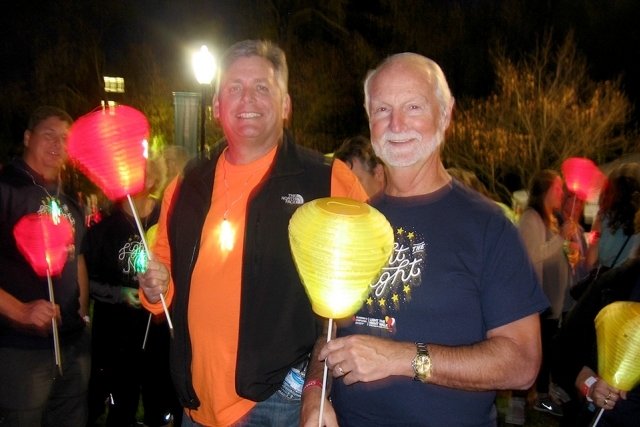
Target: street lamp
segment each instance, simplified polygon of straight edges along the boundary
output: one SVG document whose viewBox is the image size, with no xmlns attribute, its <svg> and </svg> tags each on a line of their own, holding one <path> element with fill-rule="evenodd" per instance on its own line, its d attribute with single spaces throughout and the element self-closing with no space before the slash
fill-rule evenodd
<svg viewBox="0 0 640 427">
<path fill-rule="evenodd" d="M 215 60 L 204 44 L 200 51 L 196 52 L 193 57 L 193 64 L 197 80 L 201 86 L 201 106 L 200 141 L 200 156 L 204 158 L 205 152 L 205 122 L 206 114 L 205 110 L 206 100 L 206 91 L 212 80 L 215 73 Z"/>
</svg>

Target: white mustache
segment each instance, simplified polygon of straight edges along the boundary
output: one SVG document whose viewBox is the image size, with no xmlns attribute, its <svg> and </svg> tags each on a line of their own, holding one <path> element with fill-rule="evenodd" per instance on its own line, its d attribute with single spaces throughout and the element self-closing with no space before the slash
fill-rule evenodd
<svg viewBox="0 0 640 427">
<path fill-rule="evenodd" d="M 386 131 L 380 139 L 380 143 L 386 143 L 392 141 L 404 141 L 408 140 L 413 139 L 417 140 L 418 142 L 422 142 L 422 135 L 413 129 L 412 131 L 400 133 L 395 133 L 391 131 Z"/>
</svg>

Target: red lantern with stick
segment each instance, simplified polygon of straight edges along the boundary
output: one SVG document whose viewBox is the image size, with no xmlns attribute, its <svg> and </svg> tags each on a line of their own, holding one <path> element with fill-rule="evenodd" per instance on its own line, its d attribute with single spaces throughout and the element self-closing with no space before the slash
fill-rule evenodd
<svg viewBox="0 0 640 427">
<path fill-rule="evenodd" d="M 13 231 L 18 249 L 28 261 L 36 273 L 42 277 L 47 277 L 50 303 L 55 304 L 54 291 L 51 276 L 60 274 L 68 257 L 68 252 L 74 241 L 73 228 L 69 220 L 63 216 L 58 216 L 54 219 L 51 215 L 33 213 L 21 218 L 16 224 Z M 57 323 L 56 318 L 52 317 L 52 324 L 55 362 L 62 376 L 62 368 Z"/>
<path fill-rule="evenodd" d="M 606 179 L 605 175 L 599 169 L 590 159 L 574 157 L 564 161 L 561 168 L 563 173 L 568 190 L 582 200 L 593 201 L 597 198 Z"/>
<path fill-rule="evenodd" d="M 123 198 L 131 194 L 135 194 L 143 190 L 145 181 L 146 161 L 148 146 L 147 140 L 149 132 L 149 127 L 147 119 L 139 110 L 123 105 L 97 110 L 79 118 L 70 128 L 67 138 L 67 151 L 70 157 L 77 162 L 81 171 L 102 190 L 109 199 L 116 200 Z"/>
<path fill-rule="evenodd" d="M 77 162 L 80 169 L 112 200 L 116 200 L 127 197 L 133 213 L 148 258 L 149 250 L 141 223 L 131 196 L 144 190 L 146 170 L 146 160 L 148 156 L 148 141 L 149 125 L 147 119 L 140 111 L 124 105 L 94 111 L 78 119 L 71 127 L 67 136 L 67 151 L 71 159 Z M 164 296 L 160 295 L 161 300 L 171 333 L 173 334 L 173 327 Z"/>
<path fill-rule="evenodd" d="M 14 227 L 14 236 L 19 250 L 30 264 L 38 276 L 47 277 L 47 272 L 54 276 L 60 274 L 67 260 L 69 247 L 73 244 L 74 240 L 72 227 L 68 219 L 63 216 L 59 216 L 59 223 L 55 224 L 51 216 L 34 213 L 23 217 Z"/>
</svg>

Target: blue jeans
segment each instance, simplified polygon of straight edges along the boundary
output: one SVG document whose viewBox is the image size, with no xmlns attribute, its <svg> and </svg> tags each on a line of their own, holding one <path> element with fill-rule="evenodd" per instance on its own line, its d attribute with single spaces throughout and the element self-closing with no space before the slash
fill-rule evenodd
<svg viewBox="0 0 640 427">
<path fill-rule="evenodd" d="M 292 398 L 281 391 L 278 391 L 265 401 L 259 402 L 244 416 L 229 427 L 298 427 L 300 419 L 300 399 Z M 191 420 L 187 411 L 184 412 L 182 422 L 182 427 L 205 427 Z"/>
<path fill-rule="evenodd" d="M 87 421 L 87 392 L 90 368 L 90 333 L 88 327 L 77 341 L 61 346 L 61 352 L 63 375 L 59 376 L 54 360 L 54 353 L 53 349 L 37 350 L 30 350 L 11 348 L 0 348 L 0 426 L 20 427 L 61 426 L 84 427 Z"/>
</svg>

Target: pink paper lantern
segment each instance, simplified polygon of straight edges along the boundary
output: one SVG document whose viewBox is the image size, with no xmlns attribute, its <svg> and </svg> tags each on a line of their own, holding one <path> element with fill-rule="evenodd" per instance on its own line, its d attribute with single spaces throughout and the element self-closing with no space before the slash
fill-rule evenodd
<svg viewBox="0 0 640 427">
<path fill-rule="evenodd" d="M 123 105 L 97 110 L 79 118 L 70 128 L 67 138 L 67 151 L 71 159 L 75 161 L 82 172 L 103 191 L 110 200 L 117 200 L 131 194 L 135 194 L 143 190 L 145 181 L 149 126 L 147 119 L 139 110 Z"/>
<path fill-rule="evenodd" d="M 606 177 L 595 164 L 594 162 L 588 159 L 575 157 L 576 158 L 570 158 L 564 161 L 561 167 L 567 188 L 579 198 L 588 201 L 594 201 L 598 196 L 606 179 Z"/>
<path fill-rule="evenodd" d="M 67 260 L 69 248 L 74 244 L 73 228 L 67 217 L 61 216 L 56 224 L 50 215 L 40 215 L 36 213 L 24 216 L 16 224 L 13 231 L 19 251 L 27 260 L 38 275 L 42 277 L 47 277 L 47 269 L 52 276 L 60 274 Z"/>
</svg>

